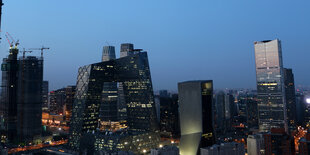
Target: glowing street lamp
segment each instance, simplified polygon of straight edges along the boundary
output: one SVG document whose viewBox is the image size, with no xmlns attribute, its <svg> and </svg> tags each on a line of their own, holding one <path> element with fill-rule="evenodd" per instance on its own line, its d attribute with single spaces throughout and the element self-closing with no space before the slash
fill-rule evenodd
<svg viewBox="0 0 310 155">
<path fill-rule="evenodd" d="M 306 101 L 307 104 L 310 104 L 310 98 L 307 98 Z"/>
</svg>

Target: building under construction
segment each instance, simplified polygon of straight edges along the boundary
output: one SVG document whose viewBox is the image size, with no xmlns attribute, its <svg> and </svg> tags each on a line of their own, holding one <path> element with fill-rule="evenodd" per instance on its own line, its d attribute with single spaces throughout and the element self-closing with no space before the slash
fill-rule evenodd
<svg viewBox="0 0 310 155">
<path fill-rule="evenodd" d="M 1 126 L 2 130 L 6 131 L 6 135 L 8 142 L 13 143 L 31 143 L 35 142 L 40 139 L 41 132 L 42 104 L 42 94 L 43 72 L 43 57 L 39 58 L 32 56 L 18 58 L 18 51 L 17 47 L 11 47 L 10 52 L 8 58 L 4 58 L 1 68 L 2 70 L 2 101 L 0 105 Z"/>
</svg>

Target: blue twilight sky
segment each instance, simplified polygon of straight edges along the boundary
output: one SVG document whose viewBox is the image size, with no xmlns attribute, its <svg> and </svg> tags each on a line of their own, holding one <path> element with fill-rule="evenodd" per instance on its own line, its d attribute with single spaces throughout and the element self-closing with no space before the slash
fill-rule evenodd
<svg viewBox="0 0 310 155">
<path fill-rule="evenodd" d="M 141 48 L 148 51 L 154 90 L 164 89 L 177 90 L 177 82 L 198 79 L 214 79 L 215 88 L 255 88 L 254 41 L 279 38 L 282 42 L 284 66 L 292 68 L 295 74 L 295 81 L 297 85 L 310 85 L 310 0 L 304 0 L 293 1 L 289 0 L 4 0 L 2 20 L 2 42 L 0 46 L 0 59 L 4 58 L 7 54 L 9 46 L 4 36 L 4 32 L 8 32 L 16 39 L 20 39 L 21 47 L 30 48 L 41 47 L 42 45 L 52 48 L 45 55 L 44 79 L 50 81 L 50 89 L 57 89 L 69 85 L 75 84 L 76 80 L 78 67 L 101 61 L 102 46 L 109 44 L 116 46 L 116 52 L 119 57 L 119 44 L 127 42 L 134 43 L 136 48 Z"/>
</svg>

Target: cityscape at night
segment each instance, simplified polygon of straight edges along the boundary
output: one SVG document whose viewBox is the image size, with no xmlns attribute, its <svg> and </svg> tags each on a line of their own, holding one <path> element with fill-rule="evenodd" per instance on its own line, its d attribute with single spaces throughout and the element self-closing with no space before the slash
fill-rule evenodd
<svg viewBox="0 0 310 155">
<path fill-rule="evenodd" d="M 130 1 L 110 1 L 94 0 L 90 2 L 85 1 L 61 0 L 48 1 L 32 0 L 25 1 L 11 0 L 0 0 L 0 45 L 1 69 L 0 106 L 0 155 L 166 155 L 310 155 L 310 60 L 310 19 L 310 1 L 304 0 L 293 2 L 288 0 L 278 1 L 259 0 L 249 1 L 230 1 L 226 0 L 212 1 L 193 0 L 149 1 L 134 0 Z"/>
</svg>

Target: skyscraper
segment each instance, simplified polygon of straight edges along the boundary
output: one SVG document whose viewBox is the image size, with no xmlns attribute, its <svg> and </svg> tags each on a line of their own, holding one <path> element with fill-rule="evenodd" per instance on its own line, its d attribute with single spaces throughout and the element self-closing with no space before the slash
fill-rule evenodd
<svg viewBox="0 0 310 155">
<path fill-rule="evenodd" d="M 42 108 L 44 111 L 48 111 L 48 98 L 49 100 L 48 96 L 49 90 L 49 85 L 48 81 L 43 81 L 42 88 L 42 99 L 43 103 L 42 104 Z"/>
<path fill-rule="evenodd" d="M 105 46 L 103 47 L 102 58 L 102 62 L 108 61 L 116 59 L 115 52 L 115 47 L 113 46 Z"/>
<path fill-rule="evenodd" d="M 178 83 L 179 99 L 179 103 L 180 125 L 181 129 L 180 152 L 182 154 L 189 155 L 193 155 L 200 154 L 200 150 L 199 148 L 211 146 L 215 143 L 215 138 L 213 126 L 212 109 L 213 87 L 213 83 L 210 79 L 209 81 L 190 81 Z"/>
<path fill-rule="evenodd" d="M 294 75 L 291 69 L 284 68 L 284 78 L 285 92 L 286 100 L 287 116 L 288 126 L 290 130 L 291 131 L 295 130 L 297 126 L 296 125 L 297 118 L 296 115 L 296 103 L 295 88 L 294 79 Z"/>
<path fill-rule="evenodd" d="M 66 98 L 65 99 L 65 115 L 67 124 L 69 124 L 71 120 L 72 112 L 72 107 L 74 102 L 74 98 L 76 89 L 76 86 L 67 86 L 65 89 Z"/>
<path fill-rule="evenodd" d="M 58 89 L 50 92 L 49 95 L 49 113 L 52 114 L 61 115 L 59 114 L 63 115 L 64 114 L 64 110 L 66 97 L 66 88 L 60 88 L 62 89 Z"/>
<path fill-rule="evenodd" d="M 263 132 L 270 131 L 271 128 L 285 128 L 287 132 L 286 106 L 285 95 L 284 80 L 281 43 L 277 38 L 276 40 L 268 40 L 264 41 L 254 42 L 255 49 L 256 71 L 257 86 L 259 122 L 259 130 Z"/>
<path fill-rule="evenodd" d="M 24 59 L 20 59 L 19 63 L 18 80 L 18 91 L 17 99 L 18 97 L 17 112 L 17 130 L 19 141 L 28 143 L 40 138 L 41 134 L 42 122 L 42 94 L 43 72 L 43 59 L 32 56 L 29 56 Z"/>
<path fill-rule="evenodd" d="M 168 138 L 179 138 L 180 136 L 179 114 L 178 97 L 178 95 L 177 94 L 173 94 L 172 97 L 167 96 L 169 95 L 164 95 L 164 97 L 161 97 L 159 98 L 160 102 L 160 125 L 161 137 Z"/>
<path fill-rule="evenodd" d="M 16 47 L 12 47 L 11 46 L 10 51 L 8 58 L 4 58 L 3 61 L 1 68 L 2 72 L 2 96 L 1 107 L 0 111 L 4 124 L 3 122 L 3 127 L 7 133 L 7 137 L 9 142 L 16 142 L 17 140 L 17 97 L 18 77 L 17 79 L 18 71 L 18 63 L 17 56 L 19 51 Z"/>
<path fill-rule="evenodd" d="M 124 95 L 126 103 L 128 130 L 130 134 L 138 134 L 148 132 L 153 132 L 158 131 L 158 125 L 156 119 L 153 91 L 147 53 L 145 52 L 138 52 L 138 53 L 114 60 L 87 65 L 79 68 L 75 99 L 72 112 L 72 116 L 70 128 L 69 145 L 74 149 L 79 149 L 80 143 L 80 139 L 86 132 L 97 132 L 102 92 L 105 82 L 123 82 L 123 87 Z"/>
</svg>

